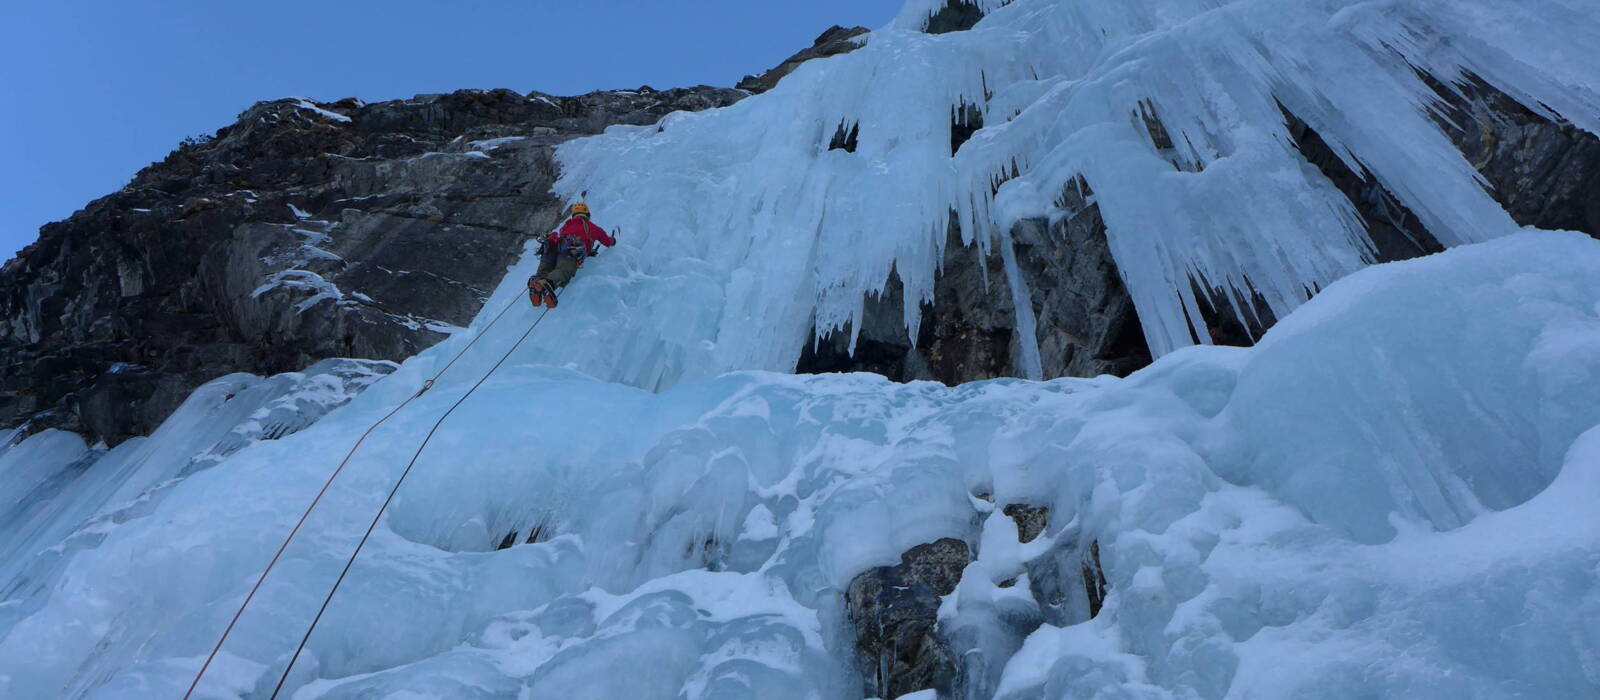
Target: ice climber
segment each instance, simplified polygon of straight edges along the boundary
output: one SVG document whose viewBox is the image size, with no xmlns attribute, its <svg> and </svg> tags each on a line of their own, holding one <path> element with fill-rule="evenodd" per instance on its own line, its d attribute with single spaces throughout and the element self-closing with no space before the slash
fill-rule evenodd
<svg viewBox="0 0 1600 700">
<path fill-rule="evenodd" d="M 569 217 L 558 229 L 541 238 L 539 270 L 528 281 L 529 296 L 534 306 L 547 306 L 553 308 L 557 305 L 557 290 L 568 284 L 587 257 L 597 254 L 597 245 L 614 246 L 617 242 L 605 230 L 590 221 L 591 211 L 587 203 L 579 202 L 571 205 Z"/>
</svg>

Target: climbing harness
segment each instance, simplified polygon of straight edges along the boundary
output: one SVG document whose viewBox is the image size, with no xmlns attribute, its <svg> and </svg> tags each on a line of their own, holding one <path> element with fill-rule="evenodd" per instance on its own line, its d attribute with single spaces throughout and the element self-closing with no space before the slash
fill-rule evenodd
<svg viewBox="0 0 1600 700">
<path fill-rule="evenodd" d="M 536 253 L 541 260 L 540 270 L 545 270 L 546 258 L 557 260 L 562 257 L 571 258 L 573 266 L 573 274 L 585 264 L 587 258 L 598 256 L 598 245 L 589 240 L 592 235 L 588 219 L 584 217 L 579 219 L 585 232 L 581 239 L 561 235 L 559 231 L 539 237 L 540 244 Z M 537 273 L 528 279 L 528 295 L 533 306 L 555 308 L 558 300 L 555 293 L 556 287 L 546 278 Z M 620 225 L 613 234 L 613 239 L 621 234 Z M 553 267 L 541 274 L 552 274 L 557 268 Z"/>
<path fill-rule="evenodd" d="M 421 388 L 369 427 L 359 438 L 321 488 L 273 556 L 232 618 L 208 656 L 183 697 L 189 699 L 249 604 L 296 535 L 358 449 L 373 432 L 415 399 L 421 397 L 514 307 L 522 301 L 518 298 L 505 306 L 483 330 L 479 333 L 440 370 L 424 382 Z M 548 315 L 548 307 L 496 363 L 436 421 L 394 485 L 330 590 L 277 683 L 271 697 L 277 699 L 293 667 L 334 596 L 381 518 L 435 433 L 446 419 L 476 391 L 489 377 L 503 365 Z"/>
</svg>

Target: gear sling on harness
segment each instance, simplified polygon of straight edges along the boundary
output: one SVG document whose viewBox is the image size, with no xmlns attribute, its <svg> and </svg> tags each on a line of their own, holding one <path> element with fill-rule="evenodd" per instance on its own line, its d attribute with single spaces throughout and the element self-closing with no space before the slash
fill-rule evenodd
<svg viewBox="0 0 1600 700">
<path fill-rule="evenodd" d="M 587 258 L 596 255 L 590 223 L 586 218 L 578 217 L 583 227 L 583 236 L 563 236 L 559 231 L 542 239 L 538 252 L 541 262 L 538 270 L 528 284 L 530 300 L 534 306 L 554 306 L 556 301 L 554 291 L 570 283 Z"/>
</svg>

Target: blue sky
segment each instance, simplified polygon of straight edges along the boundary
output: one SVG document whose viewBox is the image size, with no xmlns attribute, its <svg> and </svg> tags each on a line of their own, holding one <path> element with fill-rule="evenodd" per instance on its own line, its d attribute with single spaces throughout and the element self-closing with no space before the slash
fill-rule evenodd
<svg viewBox="0 0 1600 700">
<path fill-rule="evenodd" d="M 216 131 L 255 101 L 293 95 L 329 101 L 351 95 L 372 101 L 467 88 L 506 88 L 564 94 L 648 85 L 660 88 L 697 84 L 731 85 L 744 75 L 764 70 L 806 45 L 832 24 L 880 27 L 893 17 L 901 0 L 520 0 L 432 0 L 239 2 L 231 0 L 6 0 L 0 3 L 0 260 L 33 241 L 41 224 L 67 217 L 93 199 L 121 188 L 139 168 L 164 157 L 183 137 Z"/>
</svg>

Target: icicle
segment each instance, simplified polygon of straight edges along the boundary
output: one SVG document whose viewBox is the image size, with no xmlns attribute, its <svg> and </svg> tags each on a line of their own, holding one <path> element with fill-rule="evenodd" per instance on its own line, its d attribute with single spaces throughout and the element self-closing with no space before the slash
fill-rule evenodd
<svg viewBox="0 0 1600 700">
<path fill-rule="evenodd" d="M 1044 377 L 1030 290 L 1019 268 L 1011 235 L 1008 231 L 1002 235 L 1000 249 L 1013 303 L 1016 322 L 1015 334 L 1021 353 L 1021 366 L 1027 379 L 1040 380 Z"/>
</svg>

